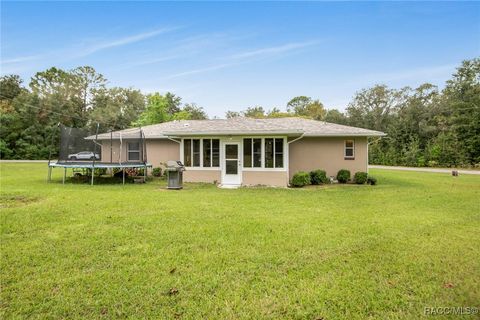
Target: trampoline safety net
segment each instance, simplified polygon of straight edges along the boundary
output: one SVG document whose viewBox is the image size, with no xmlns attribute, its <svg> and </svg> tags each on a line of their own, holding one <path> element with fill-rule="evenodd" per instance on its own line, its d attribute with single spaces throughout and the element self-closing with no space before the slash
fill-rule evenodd
<svg viewBox="0 0 480 320">
<path fill-rule="evenodd" d="M 60 146 L 58 163 L 87 163 L 89 162 L 117 164 L 127 163 L 131 164 L 136 163 L 146 163 L 146 154 L 143 131 L 138 128 L 129 129 L 125 130 L 98 134 L 87 129 L 75 128 L 60 126 Z"/>
</svg>

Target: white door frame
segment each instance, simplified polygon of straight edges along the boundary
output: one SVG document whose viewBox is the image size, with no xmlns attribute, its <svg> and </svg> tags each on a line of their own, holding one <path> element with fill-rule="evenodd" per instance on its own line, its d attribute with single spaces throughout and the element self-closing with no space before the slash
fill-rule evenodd
<svg viewBox="0 0 480 320">
<path fill-rule="evenodd" d="M 222 185 L 231 186 L 240 186 L 242 182 L 242 156 L 243 154 L 242 141 L 236 140 L 222 140 L 221 143 L 221 166 L 220 164 L 222 174 L 221 175 L 222 181 Z M 231 145 L 237 145 L 238 154 L 237 155 L 237 166 L 238 170 L 236 175 L 226 174 L 226 155 L 225 153 L 226 149 L 226 145 Z M 229 160 L 235 160 L 234 158 Z"/>
</svg>

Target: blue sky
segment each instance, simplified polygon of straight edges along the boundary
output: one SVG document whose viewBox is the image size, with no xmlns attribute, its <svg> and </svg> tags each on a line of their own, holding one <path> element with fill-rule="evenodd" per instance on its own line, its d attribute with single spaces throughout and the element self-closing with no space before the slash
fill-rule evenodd
<svg viewBox="0 0 480 320">
<path fill-rule="evenodd" d="M 462 60 L 480 56 L 480 3 L 476 2 L 246 2 L 179 2 L 175 3 L 155 2 L 3 2 L 1 6 L 1 74 L 18 73 L 27 81 L 36 72 L 54 66 L 68 69 L 83 65 L 90 65 L 109 79 L 109 86 L 134 87 L 146 92 L 173 92 L 182 97 L 184 102 L 194 102 L 203 107 L 210 115 L 223 117 L 226 110 L 240 110 L 256 105 L 284 108 L 287 101 L 298 94 L 320 99 L 329 108 L 344 109 L 356 91 L 377 83 L 384 83 L 393 87 L 412 86 L 427 82 L 442 86 Z"/>
</svg>

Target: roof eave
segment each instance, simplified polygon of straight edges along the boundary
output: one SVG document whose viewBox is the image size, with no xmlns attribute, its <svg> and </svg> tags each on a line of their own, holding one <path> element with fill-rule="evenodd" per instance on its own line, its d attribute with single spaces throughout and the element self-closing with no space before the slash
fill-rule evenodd
<svg viewBox="0 0 480 320">
<path fill-rule="evenodd" d="M 319 134 L 315 133 L 307 133 L 303 136 L 308 137 L 382 137 L 388 135 L 382 132 L 377 132 L 379 133 L 323 133 Z"/>
<path fill-rule="evenodd" d="M 178 137 L 195 136 L 246 136 L 244 135 L 253 136 L 279 135 L 295 136 L 303 134 L 303 131 L 298 130 L 292 131 L 278 130 L 280 131 L 252 131 L 237 130 L 233 131 L 203 131 L 181 132 L 164 132 L 164 136 L 169 136 L 167 137 L 174 136 Z M 152 137 L 147 136 L 148 139 Z"/>
</svg>

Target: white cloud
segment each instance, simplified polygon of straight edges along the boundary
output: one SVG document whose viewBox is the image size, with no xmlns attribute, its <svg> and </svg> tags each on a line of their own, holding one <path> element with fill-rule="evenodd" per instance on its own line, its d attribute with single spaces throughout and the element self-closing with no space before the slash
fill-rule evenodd
<svg viewBox="0 0 480 320">
<path fill-rule="evenodd" d="M 163 79 L 170 79 L 185 76 L 190 75 L 212 71 L 222 69 L 236 64 L 232 63 L 226 63 L 224 64 L 213 65 L 208 67 L 196 69 L 191 70 L 174 74 L 166 77 Z"/>
<path fill-rule="evenodd" d="M 152 31 L 137 34 L 117 39 L 111 40 L 107 40 L 103 42 L 97 43 L 91 46 L 86 48 L 77 55 L 77 57 L 81 57 L 89 55 L 97 52 L 103 50 L 107 49 L 126 45 L 144 40 L 150 38 L 154 37 L 161 34 L 170 32 L 178 29 L 178 27 L 173 27 L 169 28 L 163 28 Z"/>
<path fill-rule="evenodd" d="M 190 70 L 183 72 L 173 74 L 164 78 L 164 79 L 168 79 L 186 76 L 201 73 L 217 70 L 233 66 L 250 62 L 256 58 L 260 58 L 270 56 L 276 56 L 310 46 L 314 45 L 318 43 L 318 41 L 307 41 L 309 42 L 291 43 L 285 44 L 280 46 L 276 46 L 259 49 L 236 54 L 227 58 L 227 62 L 213 65 L 206 67 Z"/>
<path fill-rule="evenodd" d="M 289 52 L 295 50 L 318 44 L 318 41 L 307 41 L 309 42 L 290 43 L 278 46 L 269 47 L 245 52 L 238 54 L 232 56 L 233 59 L 242 59 L 268 55 L 277 55 L 283 53 Z"/>
<path fill-rule="evenodd" d="M 41 59 L 44 55 L 31 55 L 33 56 L 28 56 L 18 57 L 7 59 L 2 59 L 1 62 L 3 64 L 13 64 L 18 63 L 35 60 Z"/>
</svg>

